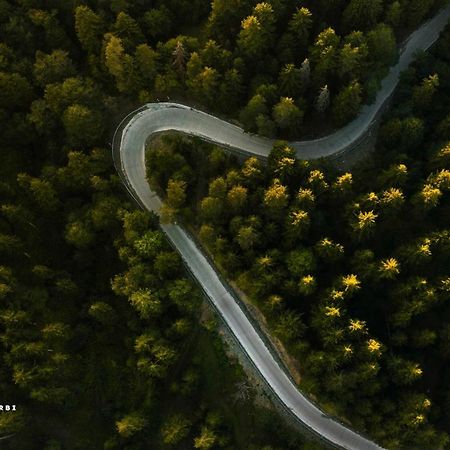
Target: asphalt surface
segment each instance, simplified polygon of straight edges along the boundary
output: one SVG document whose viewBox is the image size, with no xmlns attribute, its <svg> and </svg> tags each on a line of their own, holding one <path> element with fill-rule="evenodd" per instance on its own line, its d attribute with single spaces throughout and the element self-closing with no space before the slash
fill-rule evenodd
<svg viewBox="0 0 450 450">
<path fill-rule="evenodd" d="M 183 259 L 186 265 L 216 308 L 250 360 L 284 406 L 309 429 L 336 447 L 355 450 L 369 450 L 382 448 L 375 443 L 326 415 L 301 393 L 278 363 L 241 308 L 219 278 L 215 270 L 189 235 L 179 226 L 161 224 L 162 228 Z M 242 129 L 212 116 L 186 106 L 172 103 L 158 103 L 146 105 L 126 117 L 116 132 L 113 145 L 113 154 L 116 167 L 129 192 L 142 207 L 158 213 L 162 202 L 149 187 L 146 179 L 145 158 L 145 145 L 149 136 L 159 132 L 172 130 L 182 132 L 246 154 L 267 157 L 274 141 L 245 133 Z M 395 88 L 400 74 L 411 62 L 416 51 L 428 49 L 438 37 L 450 18 L 450 4 L 410 36 L 396 66 L 392 67 L 388 76 L 384 79 L 376 100 L 372 105 L 364 107 L 358 117 L 347 126 L 332 134 L 321 139 L 290 143 L 297 151 L 297 156 L 302 159 L 312 159 L 334 155 L 352 148 L 367 132 Z"/>
</svg>

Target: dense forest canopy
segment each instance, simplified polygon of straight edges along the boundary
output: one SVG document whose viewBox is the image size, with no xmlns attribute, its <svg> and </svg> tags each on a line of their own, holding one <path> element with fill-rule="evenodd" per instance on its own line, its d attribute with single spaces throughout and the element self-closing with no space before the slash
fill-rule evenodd
<svg viewBox="0 0 450 450">
<path fill-rule="evenodd" d="M 181 100 L 238 121 L 249 131 L 285 137 L 324 133 L 353 119 L 362 103 L 372 99 L 385 72 L 397 57 L 397 44 L 444 3 L 440 0 L 274 0 L 267 2 L 236 0 L 108 0 L 0 0 L 0 301 L 0 399 L 18 406 L 15 413 L 0 412 L 0 436 L 15 433 L 1 444 L 9 449 L 120 449 L 175 448 L 312 449 L 321 447 L 287 428 L 256 392 L 235 402 L 246 377 L 238 364 L 230 363 L 218 336 L 216 320 L 202 303 L 202 296 L 158 228 L 157 218 L 136 209 L 124 191 L 112 164 L 109 145 L 115 127 L 125 113 L 144 102 L 171 99 Z M 351 173 L 338 174 L 333 167 L 298 162 L 287 145 L 277 145 L 266 167 L 252 158 L 242 164 L 200 143 L 171 138 L 153 147 L 148 160 L 154 184 L 167 194 L 164 220 L 179 216 L 194 227 L 220 267 L 253 298 L 271 321 L 271 327 L 304 366 L 304 387 L 329 409 L 393 448 L 439 448 L 446 445 L 449 419 L 448 234 L 449 47 L 449 35 L 443 36 L 433 57 L 424 57 L 405 76 L 392 117 L 383 125 L 376 161 Z"/>
<path fill-rule="evenodd" d="M 147 154 L 148 176 L 153 187 L 163 190 L 162 221 L 182 220 L 191 226 L 223 272 L 238 285 L 266 316 L 273 334 L 279 337 L 299 363 L 302 379 L 300 385 L 330 412 L 346 419 L 387 448 L 442 448 L 448 446 L 450 385 L 449 358 L 450 241 L 449 224 L 450 215 L 449 118 L 450 55 L 448 48 L 450 32 L 446 31 L 432 55 L 422 55 L 414 66 L 404 74 L 393 108 L 381 128 L 375 154 L 347 172 L 328 161 L 310 162 L 297 160 L 293 149 L 284 141 L 276 142 L 266 165 L 254 157 L 243 160 L 197 140 L 176 135 L 163 136 L 150 143 Z"/>
<path fill-rule="evenodd" d="M 188 30 L 206 19 L 209 7 L 205 2 L 163 2 L 149 6 L 148 2 L 15 2 L 1 0 L 0 5 L 0 123 L 1 174 L 0 243 L 0 402 L 16 405 L 16 412 L 0 412 L 0 437 L 14 433 L 13 437 L 2 442 L 2 449 L 85 449 L 210 448 L 260 448 L 271 445 L 275 448 L 302 448 L 304 439 L 286 427 L 266 403 L 253 404 L 260 393 L 250 390 L 245 398 L 234 400 L 245 380 L 241 367 L 230 363 L 217 334 L 216 320 L 201 305 L 202 297 L 157 226 L 157 218 L 137 210 L 126 195 L 112 165 L 109 144 L 114 127 L 130 107 L 141 101 L 138 92 L 145 89 L 153 96 L 158 41 L 174 34 L 172 30 Z M 132 92 L 122 89 L 116 68 L 128 60 Z M 132 57 L 119 50 L 133 51 Z"/>
</svg>

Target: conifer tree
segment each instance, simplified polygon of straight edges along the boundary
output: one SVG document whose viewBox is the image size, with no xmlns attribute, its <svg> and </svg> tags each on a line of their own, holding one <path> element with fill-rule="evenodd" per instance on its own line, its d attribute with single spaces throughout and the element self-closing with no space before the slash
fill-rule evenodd
<svg viewBox="0 0 450 450">
<path fill-rule="evenodd" d="M 315 107 L 317 111 L 321 114 L 325 113 L 328 108 L 330 104 L 330 94 L 327 84 L 320 89 L 320 90 L 318 95 L 316 99 Z"/>
</svg>

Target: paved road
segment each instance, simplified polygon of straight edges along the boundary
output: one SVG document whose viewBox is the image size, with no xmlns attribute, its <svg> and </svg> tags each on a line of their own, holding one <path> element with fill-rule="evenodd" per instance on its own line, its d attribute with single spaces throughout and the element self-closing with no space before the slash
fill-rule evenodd
<svg viewBox="0 0 450 450">
<path fill-rule="evenodd" d="M 217 309 L 253 364 L 281 402 L 297 418 L 312 431 L 337 447 L 355 450 L 369 450 L 382 448 L 375 443 L 327 416 L 302 394 L 280 366 L 241 308 L 219 278 L 215 270 L 189 235 L 179 225 L 160 225 L 182 257 L 186 265 Z M 267 157 L 274 141 L 245 133 L 238 127 L 186 106 L 172 103 L 146 104 L 126 117 L 114 135 L 113 154 L 116 167 L 129 192 L 142 207 L 158 213 L 162 202 L 155 193 L 151 191 L 146 180 L 145 165 L 145 143 L 152 134 L 163 131 L 174 130 L 186 133 L 244 153 Z M 299 158 L 308 159 L 329 156 L 348 150 L 365 134 L 397 84 L 400 72 L 409 65 L 418 49 L 425 50 L 431 46 L 447 23 L 450 16 L 450 5 L 415 32 L 409 39 L 398 63 L 384 80 L 374 105 L 364 107 L 358 118 L 342 129 L 331 135 L 317 140 L 292 143 Z"/>
</svg>

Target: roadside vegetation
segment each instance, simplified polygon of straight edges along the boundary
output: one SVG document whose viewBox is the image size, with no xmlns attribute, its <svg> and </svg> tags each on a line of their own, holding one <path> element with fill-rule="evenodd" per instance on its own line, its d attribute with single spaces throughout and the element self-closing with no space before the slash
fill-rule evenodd
<svg viewBox="0 0 450 450">
<path fill-rule="evenodd" d="M 198 322 L 205 308 L 203 297 L 182 266 L 180 258 L 167 243 L 155 217 L 136 209 L 126 194 L 112 164 L 109 143 L 115 125 L 139 99 L 129 93 L 118 92 L 102 47 L 113 35 L 135 46 L 136 21 L 124 11 L 140 16 L 143 7 L 120 2 L 98 2 L 90 7 L 74 2 L 0 1 L 0 194 L 0 403 L 16 405 L 16 412 L 0 412 L 0 436 L 15 435 L 2 443 L 2 448 L 18 450 L 97 449 L 238 448 L 303 448 L 304 437 L 289 430 L 268 403 L 254 403 L 261 394 L 251 389 L 243 399 L 235 399 L 246 379 L 238 363 L 230 361 L 213 320 L 202 325 Z M 145 62 L 152 58 L 153 35 L 139 33 L 139 59 Z M 190 18 L 197 24 L 198 16 L 185 13 L 196 3 L 185 4 L 183 9 L 165 2 L 172 11 L 178 11 L 187 28 Z M 152 75 L 151 65 L 146 65 L 143 77 Z M 149 15 L 158 17 L 159 9 L 151 9 Z M 153 87 L 145 77 L 139 83 Z M 320 448 L 314 443 L 304 449 Z"/>
<path fill-rule="evenodd" d="M 443 3 L 439 0 L 352 1 L 288 1 L 158 0 L 150 2 L 119 0 L 0 0 L 0 400 L 17 406 L 17 413 L 0 412 L 0 436 L 15 432 L 13 439 L 2 441 L 2 448 L 15 450 L 193 448 L 315 449 L 321 447 L 284 427 L 277 414 L 258 402 L 258 392 L 234 403 L 246 378 L 237 362 L 230 361 L 211 321 L 199 323 L 204 311 L 202 296 L 158 228 L 157 218 L 137 210 L 125 192 L 112 164 L 109 145 L 115 126 L 127 112 L 147 101 L 179 99 L 240 121 L 246 129 L 266 135 L 300 136 L 342 125 L 353 117 L 362 102 L 372 99 L 379 80 L 396 57 L 396 44 Z M 309 167 L 284 154 L 284 144 L 274 153 L 268 169 L 254 160 L 242 165 L 216 150 L 209 153 L 204 145 L 179 138 L 163 142 L 149 159 L 155 183 L 167 194 L 166 221 L 178 216 L 199 230 L 201 238 L 221 266 L 270 317 L 278 315 L 286 321 L 273 327 L 296 358 L 307 353 L 304 383 L 336 412 L 379 438 L 382 425 L 375 420 L 401 413 L 402 423 L 395 422 L 380 439 L 393 443 L 426 442 L 440 445 L 448 418 L 448 338 L 445 284 L 439 284 L 445 273 L 446 172 L 441 173 L 448 161 L 447 43 L 442 39 L 437 59 L 423 58 L 401 89 L 397 114 L 383 129 L 378 168 L 402 165 L 399 181 L 388 170 L 373 187 L 364 183 L 363 170 L 341 180 L 342 192 L 334 187 L 337 176 L 330 167 Z M 346 321 L 353 319 L 365 321 L 368 331 L 350 344 L 355 356 L 346 360 L 342 378 L 357 371 L 357 363 L 372 365 L 381 374 L 366 390 L 337 391 L 348 386 L 336 375 L 341 359 L 331 364 L 333 333 L 345 328 L 340 346 L 348 336 Z M 341 265 L 357 276 L 351 303 L 328 304 L 325 293 L 340 275 L 326 252 L 324 265 L 310 243 L 325 237 L 332 239 L 331 254 L 344 246 Z M 349 234 L 355 215 L 325 208 L 335 203 L 351 205 L 375 189 L 374 205 L 362 201 L 353 211 L 376 214 L 374 234 L 361 235 L 362 245 Z M 379 244 L 383 232 L 399 235 L 394 249 L 410 234 L 432 254 L 411 264 Z M 303 231 L 292 231 L 290 265 L 282 261 L 287 250 L 284 238 L 274 253 L 274 233 L 283 229 L 291 206 Z M 390 320 L 412 301 L 422 301 L 415 290 L 434 293 L 430 302 L 421 302 L 388 339 L 381 316 Z M 385 379 L 391 350 L 402 381 L 414 369 L 417 376 L 408 387 L 394 387 Z M 254 280 L 268 279 L 249 287 L 248 277 L 254 274 L 252 255 L 265 258 L 277 271 L 258 274 Z M 403 216 L 390 220 L 384 191 L 401 188 L 401 197 L 390 191 Z M 395 296 L 401 303 L 377 300 L 376 292 L 386 292 L 390 283 L 406 291 Z M 314 175 L 297 205 L 294 192 L 315 169 Z M 331 393 L 316 374 L 321 369 L 337 390 Z M 380 281 L 379 269 L 382 259 L 392 275 Z M 435 146 L 423 144 L 435 129 L 440 134 Z M 341 234 L 335 235 L 329 219 L 341 220 Z M 428 281 L 430 288 L 408 281 L 412 276 Z M 325 307 L 338 309 L 339 318 L 325 315 Z M 366 274 L 352 264 L 367 264 L 374 269 Z M 373 351 L 365 350 L 369 338 L 381 346 Z M 371 412 L 387 394 L 385 408 Z M 313 320 L 325 323 L 323 336 Z M 263 214 L 260 205 L 267 190 L 267 203 Z M 223 202 L 230 202 L 230 211 L 223 215 Z M 357 260 L 357 244 L 366 252 Z M 407 212 L 415 220 L 402 222 Z M 284 286 L 278 293 L 273 280 Z M 285 188 L 286 199 L 276 199 Z M 201 222 L 194 219 L 199 207 Z M 390 258 L 398 260 L 397 272 Z M 274 309 L 267 309 L 269 296 Z"/>
<path fill-rule="evenodd" d="M 431 54 L 422 54 L 412 68 L 405 73 L 392 107 L 381 127 L 375 153 L 350 171 L 340 169 L 328 161 L 300 161 L 285 141 L 277 141 L 265 165 L 254 157 L 244 159 L 223 152 L 220 148 L 178 135 L 163 135 L 150 144 L 147 154 L 148 175 L 151 184 L 164 190 L 165 199 L 161 220 L 182 220 L 192 228 L 220 268 L 264 314 L 274 335 L 278 336 L 299 363 L 302 378 L 300 386 L 329 411 L 367 433 L 387 448 L 442 448 L 448 445 L 450 387 L 449 383 L 450 251 L 449 221 L 450 217 L 449 118 L 450 54 L 447 44 L 450 34 L 447 30 Z"/>
</svg>

